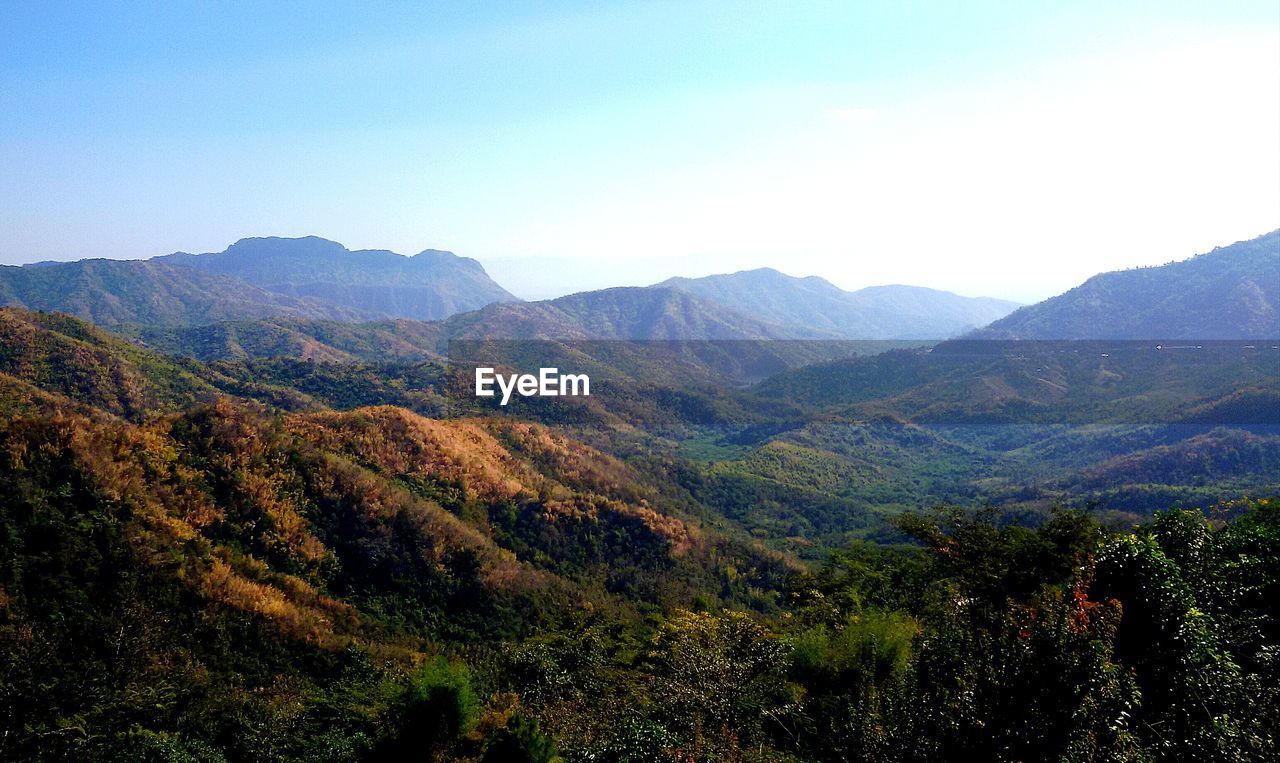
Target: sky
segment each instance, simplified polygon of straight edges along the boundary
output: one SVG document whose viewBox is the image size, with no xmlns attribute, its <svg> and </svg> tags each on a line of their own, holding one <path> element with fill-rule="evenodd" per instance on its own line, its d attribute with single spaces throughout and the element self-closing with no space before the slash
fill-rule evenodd
<svg viewBox="0 0 1280 763">
<path fill-rule="evenodd" d="M 320 235 L 354 248 L 445 249 L 480 260 L 500 284 L 524 298 L 768 266 L 796 275 L 819 275 L 846 289 L 897 282 L 1029 302 L 1059 293 L 1097 272 L 1177 260 L 1280 227 L 1280 2 L 1154 2 L 738 2 L 340 3 L 5 3 L 0 12 L 0 264 L 95 257 L 143 258 L 174 251 L 218 251 L 241 237 Z"/>
</svg>

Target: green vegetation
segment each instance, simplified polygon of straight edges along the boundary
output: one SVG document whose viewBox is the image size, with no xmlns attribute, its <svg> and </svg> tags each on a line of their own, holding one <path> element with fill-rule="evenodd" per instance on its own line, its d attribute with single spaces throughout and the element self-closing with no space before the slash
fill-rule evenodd
<svg viewBox="0 0 1280 763">
<path fill-rule="evenodd" d="M 1274 370 L 1247 357 L 1170 368 L 1146 359 L 943 358 L 942 352 L 901 351 L 788 373 L 752 390 L 676 386 L 628 375 L 643 359 L 618 348 L 594 357 L 616 382 L 587 400 L 495 410 L 452 394 L 460 379 L 441 365 L 244 357 L 209 363 L 163 356 L 68 317 L 0 309 L 0 734 L 0 759 L 108 760 L 834 761 L 839 760 L 1266 760 L 1280 739 L 1280 501 L 1254 497 L 1275 490 Z M 826 401 L 804 389 L 837 377 L 839 368 L 866 379 L 875 397 L 850 397 L 837 383 Z M 1068 382 L 1047 398 L 1025 379 L 1030 369 Z M 1152 395 L 1168 391 L 1169 421 L 1145 419 Z M 1020 405 L 1069 422 L 1055 427 L 1011 416 Z M 1074 412 L 1106 405 L 1119 421 L 1092 422 Z M 888 377 L 907 367 L 901 389 Z"/>
<path fill-rule="evenodd" d="M 577 615 L 527 583 L 498 592 L 483 546 L 436 569 L 386 554 L 416 522 L 449 523 L 410 501 L 354 546 L 327 533 L 324 498 L 292 519 L 285 501 L 292 488 L 265 489 L 254 475 L 283 466 L 268 447 L 227 442 L 233 431 L 271 432 L 263 422 L 208 417 L 180 426 L 183 439 L 232 456 L 225 505 L 203 503 L 198 491 L 174 481 L 192 465 L 143 434 L 15 420 L 6 427 L 0 558 L 3 752 L 6 758 L 162 755 L 185 759 L 399 759 L 406 756 L 495 760 L 782 759 L 803 760 L 1266 759 L 1276 742 L 1280 678 L 1272 655 L 1280 642 L 1280 502 L 1235 507 L 1236 519 L 1211 522 L 1191 512 L 1165 512 L 1135 531 L 1109 533 L 1080 513 L 1058 513 L 1037 531 L 958 511 L 904 517 L 900 526 L 923 546 L 854 545 L 815 571 L 775 582 L 786 602 L 770 614 L 725 610 L 693 595 L 689 610 L 671 602 L 640 619 L 628 614 L 629 593 Z M 149 479 L 100 454 L 132 452 Z M 351 479 L 313 465 L 326 485 Z M 438 528 L 414 542 L 447 543 Z M 391 499 L 364 493 L 364 507 Z M 449 589 L 468 592 L 451 605 Z"/>
</svg>

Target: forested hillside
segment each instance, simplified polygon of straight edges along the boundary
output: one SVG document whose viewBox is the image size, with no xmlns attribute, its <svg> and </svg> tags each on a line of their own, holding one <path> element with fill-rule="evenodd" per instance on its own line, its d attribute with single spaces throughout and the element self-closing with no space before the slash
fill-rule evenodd
<svg viewBox="0 0 1280 763">
<path fill-rule="evenodd" d="M 1021 309 L 972 335 L 976 338 L 1013 339 L 1078 339 L 1213 340 L 1280 339 L 1280 229 L 1251 240 L 1238 242 L 1180 262 L 1100 274 L 1061 295 Z"/>
<path fill-rule="evenodd" d="M 1222 497 L 1275 492 L 1274 370 L 1240 355 L 1166 369 L 1163 357 L 979 358 L 908 349 L 791 372 L 748 390 L 629 376 L 646 356 L 605 343 L 591 359 L 613 375 L 598 397 L 498 411 L 456 395 L 457 374 L 441 364 L 246 358 L 209 363 L 165 357 L 67 316 L 0 310 L 0 756 L 7 759 L 360 760 L 417 758 L 488 760 L 1266 760 L 1276 743 L 1280 677 L 1270 656 L 1280 645 L 1280 505 Z M 1170 421 L 1023 430 L 960 426 L 962 418 L 995 422 L 1027 405 L 1108 407 L 1120 419 L 1151 414 L 1141 403 L 1166 387 L 1179 395 Z M 1001 395 L 972 399 L 973 409 L 931 408 L 978 378 Z M 1065 387 L 1047 398 L 1015 381 L 1027 371 Z M 821 396 L 809 387 L 837 372 L 858 382 Z M 1166 512 L 1171 503 L 1210 509 Z"/>
<path fill-rule="evenodd" d="M 0 266 L 0 305 L 66 313 L 102 325 L 141 324 L 176 325 L 197 325 L 222 320 L 290 316 L 347 320 L 369 319 L 377 314 L 316 300 L 272 292 L 231 277 L 179 269 L 158 262 L 138 261 L 83 260 L 75 262 L 32 265 L 22 267 Z"/>
</svg>

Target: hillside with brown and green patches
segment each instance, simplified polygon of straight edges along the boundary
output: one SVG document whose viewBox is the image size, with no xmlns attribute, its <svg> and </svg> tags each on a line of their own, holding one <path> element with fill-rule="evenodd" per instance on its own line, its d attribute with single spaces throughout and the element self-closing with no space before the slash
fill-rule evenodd
<svg viewBox="0 0 1280 763">
<path fill-rule="evenodd" d="M 0 750 L 4 759 L 345 760 L 625 760 L 1264 759 L 1276 740 L 1276 575 L 1280 565 L 1275 501 L 1251 500 L 1275 473 L 1274 374 L 1254 356 L 1176 366 L 1150 356 L 979 356 L 905 350 L 787 372 L 750 390 L 629 377 L 642 352 L 561 345 L 559 351 L 597 363 L 612 383 L 585 400 L 486 407 L 456 393 L 467 380 L 440 363 L 245 357 L 208 363 L 165 356 L 66 316 L 7 309 L 0 311 Z"/>
<path fill-rule="evenodd" d="M 196 325 L 212 321 L 289 316 L 346 320 L 371 319 L 378 315 L 303 295 L 297 296 L 263 289 L 235 277 L 172 266 L 156 261 L 89 259 L 80 261 L 23 266 L 0 266 L 0 305 L 47 311 L 60 311 L 107 327 L 127 324 Z"/>
<path fill-rule="evenodd" d="M 433 654 L 524 639 L 598 618 L 637 628 L 641 614 L 690 604 L 696 594 L 715 597 L 733 579 L 774 588 L 794 569 L 777 559 L 716 537 L 646 501 L 622 464 L 537 426 L 485 421 L 433 421 L 396 408 L 282 416 L 252 404 L 221 398 L 139 424 L 67 410 L 12 416 L 0 426 L 0 639 L 7 659 L 5 697 L 26 696 L 23 680 L 47 684 L 37 700 L 0 706 L 7 725 L 6 755 L 22 757 L 34 751 L 92 757 L 135 744 L 134 733 L 178 733 L 179 724 L 237 718 L 237 723 L 295 724 L 296 739 L 272 739 L 250 725 L 227 728 L 226 753 L 240 758 L 261 744 L 282 754 L 323 729 L 335 712 L 373 738 L 392 734 L 400 683 Z M 361 708 L 358 716 L 328 704 L 341 695 Z M 129 716 L 145 724 L 119 726 Z"/>
<path fill-rule="evenodd" d="M 981 757 L 1014 761 L 1045 752 L 1066 760 L 1265 759 L 1276 738 L 1275 649 L 1280 535 L 1275 502 L 1232 506 L 1230 522 L 1174 511 L 1133 532 L 1109 532 L 1079 513 L 1059 513 L 1037 530 L 958 512 L 908 516 L 899 526 L 923 546 L 854 545 L 806 575 L 796 570 L 769 581 L 721 539 L 651 504 L 622 463 L 536 425 L 488 419 L 439 422 L 393 408 L 282 415 L 223 398 L 141 424 L 63 411 L 12 417 L 0 425 L 0 718 L 6 759 L 153 757 L 218 760 L 376 760 L 428 752 L 442 759 L 503 760 L 507 749 L 559 750 L 566 759 L 939 759 Z M 781 592 L 769 612 L 735 605 L 734 585 Z"/>
</svg>

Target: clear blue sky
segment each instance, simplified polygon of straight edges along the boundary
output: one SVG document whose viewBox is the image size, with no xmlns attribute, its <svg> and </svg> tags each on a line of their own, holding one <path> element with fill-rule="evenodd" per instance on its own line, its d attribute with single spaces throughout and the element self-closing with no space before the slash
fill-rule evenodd
<svg viewBox="0 0 1280 763">
<path fill-rule="evenodd" d="M 645 3 L 217 4 L 5 4 L 0 11 L 0 263 L 219 250 L 241 236 L 317 234 L 357 248 L 444 248 L 478 258 L 513 292 L 534 297 L 604 285 L 769 265 L 800 275 L 820 274 L 846 288 L 900 281 L 1029 300 L 1063 290 L 1096 270 L 1176 259 L 1280 226 L 1280 4 L 1274 2 L 1022 2 Z"/>
</svg>

